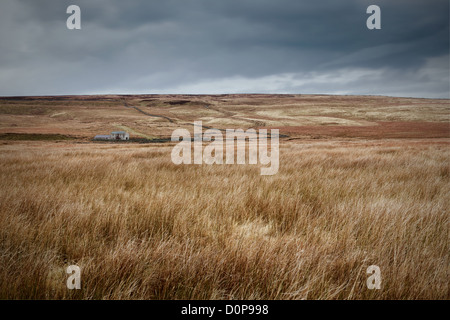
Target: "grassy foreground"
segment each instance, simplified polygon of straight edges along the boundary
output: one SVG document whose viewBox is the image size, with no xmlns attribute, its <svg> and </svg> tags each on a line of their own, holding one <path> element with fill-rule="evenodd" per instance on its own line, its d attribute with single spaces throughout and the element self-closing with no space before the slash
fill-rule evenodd
<svg viewBox="0 0 450 320">
<path fill-rule="evenodd" d="M 449 147 L 443 142 L 379 140 L 375 141 L 351 141 L 283 142 L 280 152 L 280 170 L 275 176 L 261 176 L 257 165 L 175 165 L 170 161 L 170 145 L 115 145 L 36 142 L 0 145 L 0 299 L 358 299 L 449 299 L 449 293 Z M 81 290 L 67 290 L 65 267 L 76 263 L 81 269 Z M 381 267 L 381 290 L 368 290 L 366 268 L 371 265 Z"/>
</svg>

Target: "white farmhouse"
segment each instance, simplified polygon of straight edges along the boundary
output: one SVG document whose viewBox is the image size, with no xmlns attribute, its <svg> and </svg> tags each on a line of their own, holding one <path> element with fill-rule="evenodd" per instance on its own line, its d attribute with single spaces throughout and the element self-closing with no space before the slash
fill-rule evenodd
<svg viewBox="0 0 450 320">
<path fill-rule="evenodd" d="M 129 140 L 129 134 L 127 132 L 123 131 L 113 131 L 115 132 L 111 132 L 110 139 L 113 140 Z"/>
<path fill-rule="evenodd" d="M 115 131 L 108 135 L 96 135 L 94 138 L 94 140 L 129 140 L 129 133 L 128 133 L 124 131 Z"/>
</svg>

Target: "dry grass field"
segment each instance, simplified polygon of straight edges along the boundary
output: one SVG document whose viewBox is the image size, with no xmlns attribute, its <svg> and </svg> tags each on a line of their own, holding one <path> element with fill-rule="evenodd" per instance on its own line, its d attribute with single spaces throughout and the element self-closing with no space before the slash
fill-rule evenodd
<svg viewBox="0 0 450 320">
<path fill-rule="evenodd" d="M 0 299 L 450 299 L 450 226 L 448 204 L 450 197 L 449 159 L 450 153 L 449 100 L 412 99 L 384 97 L 274 95 L 148 96 L 104 96 L 0 98 Z M 280 169 L 274 176 L 260 176 L 259 165 L 176 165 L 171 162 L 172 142 L 158 143 L 151 138 L 167 138 L 175 128 L 192 128 L 192 122 L 198 120 L 213 128 L 278 128 L 283 135 L 280 141 Z M 147 137 L 147 143 L 100 143 L 90 141 L 95 134 L 108 133 L 119 128 L 128 128 L 131 137 Z M 74 264 L 81 268 L 81 290 L 68 290 L 66 268 Z M 376 264 L 381 270 L 381 290 L 368 290 L 366 268 Z"/>
</svg>

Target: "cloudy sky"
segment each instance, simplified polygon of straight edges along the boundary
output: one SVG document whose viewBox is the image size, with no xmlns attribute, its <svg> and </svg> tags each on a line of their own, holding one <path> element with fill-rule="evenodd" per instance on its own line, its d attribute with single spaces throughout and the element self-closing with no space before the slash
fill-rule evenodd
<svg viewBox="0 0 450 320">
<path fill-rule="evenodd" d="M 242 93 L 291 93 L 368 94 L 415 97 L 449 98 L 449 0 L 443 0 L 157 0 L 0 0 L 0 95 L 37 95 L 131 93 L 186 93 L 195 94 Z M 70 30 L 66 28 L 67 8 L 71 3 L 81 7 L 81 30 Z M 381 30 L 368 30 L 366 8 L 374 3 L 381 8 Z"/>
</svg>

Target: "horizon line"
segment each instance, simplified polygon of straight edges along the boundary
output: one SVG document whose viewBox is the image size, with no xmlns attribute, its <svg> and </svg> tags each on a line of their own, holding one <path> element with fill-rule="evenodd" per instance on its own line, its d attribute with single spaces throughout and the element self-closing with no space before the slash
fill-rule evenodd
<svg viewBox="0 0 450 320">
<path fill-rule="evenodd" d="M 246 93 L 102 93 L 80 94 L 60 94 L 16 95 L 0 95 L 0 99 L 14 98 L 39 97 L 70 97 L 74 96 L 78 97 L 87 96 L 110 96 L 108 95 L 117 96 L 166 96 L 170 95 L 183 96 L 213 96 L 236 95 L 267 95 L 286 96 L 290 95 L 301 96 L 348 96 L 379 97 L 401 98 L 416 99 L 425 99 L 446 100 L 450 100 L 450 96 L 448 97 L 435 98 L 425 97 L 419 97 L 394 95 L 374 94 L 341 94 L 319 93 L 267 93 L 250 92 Z"/>
</svg>

